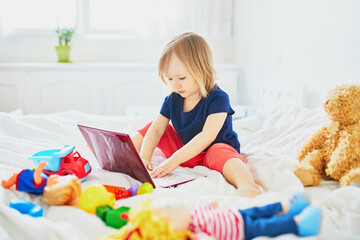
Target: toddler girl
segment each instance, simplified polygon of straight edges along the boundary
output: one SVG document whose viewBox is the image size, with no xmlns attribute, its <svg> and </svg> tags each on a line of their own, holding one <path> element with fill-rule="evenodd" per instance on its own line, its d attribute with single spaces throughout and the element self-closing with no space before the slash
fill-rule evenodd
<svg viewBox="0 0 360 240">
<path fill-rule="evenodd" d="M 165 98 L 159 114 L 156 119 L 137 132 L 132 139 L 145 165 L 151 172 L 152 177 L 162 177 L 180 166 L 187 167 L 204 166 L 222 173 L 226 180 L 236 188 L 236 194 L 242 196 L 253 197 L 260 194 L 259 187 L 254 181 L 240 153 L 240 144 L 232 126 L 232 116 L 235 112 L 231 107 L 228 96 L 215 82 L 215 73 L 212 62 L 212 56 L 209 46 L 202 37 L 194 33 L 184 33 L 172 39 L 164 48 L 158 64 L 158 73 L 164 83 L 171 87 L 172 93 Z M 151 158 L 156 146 L 164 153 L 167 159 L 153 170 L 151 163 Z M 171 120 L 172 125 L 168 124 Z"/>
</svg>

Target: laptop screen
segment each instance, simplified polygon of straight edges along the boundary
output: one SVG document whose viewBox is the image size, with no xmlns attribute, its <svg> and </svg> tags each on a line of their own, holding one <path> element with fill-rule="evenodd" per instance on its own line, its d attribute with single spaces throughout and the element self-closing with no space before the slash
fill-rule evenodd
<svg viewBox="0 0 360 240">
<path fill-rule="evenodd" d="M 114 172 L 118 172 L 126 174 L 141 182 L 148 182 L 152 184 L 155 189 L 155 185 L 141 159 L 129 135 L 124 133 L 120 133 L 99 129 L 81 125 L 77 125 L 79 129 L 89 146 L 96 158 L 99 164 L 103 169 Z"/>
</svg>

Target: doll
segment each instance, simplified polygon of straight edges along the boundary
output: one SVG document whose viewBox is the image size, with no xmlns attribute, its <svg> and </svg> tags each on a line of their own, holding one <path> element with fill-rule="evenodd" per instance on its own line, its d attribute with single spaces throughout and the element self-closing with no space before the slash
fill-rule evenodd
<svg viewBox="0 0 360 240">
<path fill-rule="evenodd" d="M 76 206 L 79 197 L 81 193 L 81 184 L 78 178 L 74 175 L 67 175 L 63 176 L 55 175 L 48 176 L 42 172 L 47 163 L 42 161 L 35 170 L 29 169 L 25 169 L 18 173 L 14 173 L 10 178 L 6 180 L 2 180 L 2 187 L 9 189 L 15 185 L 17 190 L 37 195 L 43 194 L 43 201 L 51 205 L 67 205 Z"/>
<path fill-rule="evenodd" d="M 137 209 L 133 208 L 130 212 L 128 224 L 117 232 L 106 236 L 105 239 L 126 239 L 130 240 L 143 239 L 215 239 L 223 240 L 228 239 L 243 239 L 247 240 L 255 238 L 259 236 L 269 236 L 273 237 L 282 234 L 291 233 L 301 236 L 313 236 L 318 234 L 320 226 L 321 214 L 320 209 L 310 206 L 310 201 L 308 196 L 304 193 L 296 193 L 287 201 L 275 203 L 260 207 L 255 207 L 243 210 L 219 209 L 215 203 L 195 208 L 193 211 L 189 211 L 185 206 L 169 206 L 158 208 L 141 207 Z"/>
<path fill-rule="evenodd" d="M 217 208 L 217 204 L 212 204 L 196 208 L 190 215 L 190 220 L 187 227 L 194 233 L 195 239 L 201 239 L 205 236 L 212 237 L 215 239 L 243 239 L 247 240 L 255 238 L 259 236 L 265 236 L 274 237 L 283 234 L 292 233 L 301 236 L 309 236 L 318 235 L 321 213 L 318 208 L 311 207 L 301 199 L 301 195 L 294 195 L 290 201 L 294 202 L 293 204 L 283 203 L 275 203 L 260 207 L 256 207 L 243 210 L 233 211 L 229 209 L 223 210 Z"/>
<path fill-rule="evenodd" d="M 255 207 L 247 209 L 234 211 L 230 209 L 219 209 L 216 202 L 208 205 L 195 208 L 185 220 L 177 219 L 178 215 L 169 214 L 165 212 L 164 216 L 171 221 L 178 222 L 174 226 L 180 230 L 186 228 L 193 232 L 195 239 L 201 239 L 205 237 L 211 237 L 215 239 L 243 239 L 247 240 L 255 238 L 259 236 L 265 236 L 274 237 L 282 234 L 291 233 L 301 236 L 310 236 L 317 235 L 319 230 L 321 214 L 320 210 L 314 207 L 310 207 L 310 198 L 304 193 L 295 193 L 288 201 L 282 202 L 278 202 L 259 207 Z"/>
<path fill-rule="evenodd" d="M 186 207 L 177 205 L 158 208 L 150 207 L 148 202 L 137 208 L 132 208 L 130 211 L 128 224 L 116 232 L 99 239 L 126 239 L 130 240 L 145 239 L 215 239 L 223 240 L 228 239 L 243 239 L 247 240 L 255 238 L 259 236 L 267 236 L 274 237 L 282 234 L 291 233 L 301 236 L 313 236 L 318 234 L 320 226 L 321 214 L 320 209 L 310 206 L 310 201 L 308 196 L 304 193 L 296 193 L 287 201 L 275 203 L 260 207 L 255 207 L 243 210 L 219 209 L 215 203 L 195 208 L 193 211 L 189 211 Z"/>
</svg>

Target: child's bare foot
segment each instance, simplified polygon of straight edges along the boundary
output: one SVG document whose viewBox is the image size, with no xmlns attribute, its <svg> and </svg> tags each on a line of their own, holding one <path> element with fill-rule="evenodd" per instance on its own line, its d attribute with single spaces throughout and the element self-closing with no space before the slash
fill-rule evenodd
<svg viewBox="0 0 360 240">
<path fill-rule="evenodd" d="M 259 187 L 255 186 L 257 187 L 253 186 L 245 185 L 246 186 L 242 186 L 237 189 L 236 190 L 234 193 L 235 196 L 246 197 L 252 198 L 256 197 L 256 196 L 261 194 Z"/>
</svg>

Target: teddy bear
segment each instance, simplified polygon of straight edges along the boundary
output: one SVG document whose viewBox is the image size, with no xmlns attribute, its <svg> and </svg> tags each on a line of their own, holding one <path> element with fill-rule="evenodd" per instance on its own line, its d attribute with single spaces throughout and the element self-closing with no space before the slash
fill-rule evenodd
<svg viewBox="0 0 360 240">
<path fill-rule="evenodd" d="M 353 85 L 345 84 L 336 87 L 329 91 L 326 100 L 324 104 L 324 108 L 331 121 L 321 129 L 316 132 L 303 146 L 298 155 L 299 163 L 294 171 L 295 174 L 300 180 L 304 186 L 316 186 L 320 184 L 321 177 L 334 180 L 339 181 L 340 186 L 346 186 L 353 182 L 360 185 L 360 85 Z"/>
</svg>

